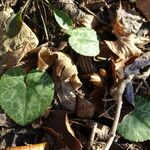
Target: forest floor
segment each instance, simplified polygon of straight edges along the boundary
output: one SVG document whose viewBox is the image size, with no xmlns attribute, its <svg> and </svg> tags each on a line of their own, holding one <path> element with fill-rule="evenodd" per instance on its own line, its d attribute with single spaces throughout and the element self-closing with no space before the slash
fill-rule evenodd
<svg viewBox="0 0 150 150">
<path fill-rule="evenodd" d="M 0 149 L 18 150 L 22 149 L 31 150 L 37 149 L 42 150 L 137 150 L 150 150 L 150 44 L 150 0 L 143 0 L 53 0 L 1 0 L 0 5 L 0 75 L 1 73 L 0 85 Z"/>
</svg>

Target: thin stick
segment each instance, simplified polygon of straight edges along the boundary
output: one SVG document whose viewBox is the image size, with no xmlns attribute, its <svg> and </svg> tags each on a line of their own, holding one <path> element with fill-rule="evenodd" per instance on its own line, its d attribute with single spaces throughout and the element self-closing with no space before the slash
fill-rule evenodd
<svg viewBox="0 0 150 150">
<path fill-rule="evenodd" d="M 42 19 L 42 21 L 45 33 L 46 39 L 48 42 L 49 38 L 46 26 L 43 15 L 42 14 L 41 9 L 37 1 L 37 6 L 39 10 L 41 19 Z"/>
<path fill-rule="evenodd" d="M 88 148 L 86 149 L 90 150 L 93 143 L 96 131 L 98 125 L 99 124 L 95 122 L 93 125 L 92 132 L 91 133 L 90 140 L 88 146 Z"/>
<path fill-rule="evenodd" d="M 115 98 L 114 98 L 117 102 L 117 106 L 114 120 L 110 133 L 109 132 L 110 137 L 107 143 L 106 144 L 105 149 L 103 150 L 109 150 L 113 142 L 116 135 L 117 128 L 119 121 L 121 111 L 122 107 L 122 102 L 123 104 L 122 100 L 122 96 L 126 87 L 127 84 L 133 79 L 134 75 L 130 75 L 132 76 L 129 76 L 129 78 L 121 82 L 119 86 L 118 86 L 116 91 L 115 89 L 116 94 L 115 92 Z"/>
</svg>

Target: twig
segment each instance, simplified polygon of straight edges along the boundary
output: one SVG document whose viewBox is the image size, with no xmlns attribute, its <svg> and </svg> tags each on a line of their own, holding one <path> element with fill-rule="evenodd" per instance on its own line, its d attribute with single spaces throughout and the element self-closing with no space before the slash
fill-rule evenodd
<svg viewBox="0 0 150 150">
<path fill-rule="evenodd" d="M 114 99 L 117 101 L 117 106 L 114 120 L 110 133 L 109 132 L 110 137 L 107 143 L 106 142 L 105 150 L 109 150 L 113 142 L 116 135 L 116 132 L 119 121 L 121 110 L 123 101 L 122 103 L 122 96 L 126 87 L 127 84 L 133 79 L 134 75 L 130 75 L 129 78 L 121 82 L 120 84 L 114 92 L 116 92 L 115 95 Z"/>
<path fill-rule="evenodd" d="M 42 19 L 42 21 L 45 33 L 46 39 L 48 42 L 49 38 L 46 26 L 43 15 L 42 14 L 40 7 L 37 1 L 37 6 L 39 10 L 41 19 Z"/>
<path fill-rule="evenodd" d="M 91 133 L 90 140 L 88 146 L 88 148 L 86 149 L 90 150 L 93 143 L 96 131 L 98 125 L 99 124 L 95 122 L 93 125 L 92 132 Z"/>
</svg>

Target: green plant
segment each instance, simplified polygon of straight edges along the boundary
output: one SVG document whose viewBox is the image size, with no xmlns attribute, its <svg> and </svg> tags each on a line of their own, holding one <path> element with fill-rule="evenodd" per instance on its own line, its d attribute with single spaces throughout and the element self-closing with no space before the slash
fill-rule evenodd
<svg viewBox="0 0 150 150">
<path fill-rule="evenodd" d="M 100 51 L 99 48 L 99 43 L 95 30 L 88 28 L 84 27 L 80 27 L 75 29 L 73 28 L 73 24 L 71 18 L 64 12 L 60 10 L 56 9 L 55 10 L 52 6 L 54 12 L 54 16 L 57 22 L 60 26 L 60 27 L 64 29 L 67 34 L 70 35 L 69 39 L 69 43 L 73 50 L 74 50 L 78 53 L 85 56 L 94 56 L 98 55 Z"/>
<path fill-rule="evenodd" d="M 123 120 L 118 126 L 118 131 L 122 136 L 131 141 L 141 142 L 146 140 L 150 140 L 150 107 L 150 100 L 149 102 L 147 98 L 147 100 L 139 96 L 136 96 L 135 101 L 135 107 L 134 111 L 127 115 Z"/>
<path fill-rule="evenodd" d="M 33 70 L 26 74 L 24 70 L 20 68 L 14 68 L 5 72 L 1 78 L 0 83 L 0 104 L 2 108 L 9 116 L 12 119 L 18 124 L 23 126 L 29 123 L 30 123 L 39 117 L 43 113 L 47 110 L 52 101 L 54 93 L 54 85 L 50 77 L 46 72 L 37 70 Z"/>
</svg>

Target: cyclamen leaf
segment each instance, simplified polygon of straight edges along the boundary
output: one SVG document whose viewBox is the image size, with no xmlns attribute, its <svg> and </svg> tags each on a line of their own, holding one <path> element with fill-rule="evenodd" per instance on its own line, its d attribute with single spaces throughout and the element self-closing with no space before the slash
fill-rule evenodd
<svg viewBox="0 0 150 150">
<path fill-rule="evenodd" d="M 135 107 L 134 111 L 126 116 L 120 124 L 119 122 L 118 128 L 118 132 L 126 139 L 131 140 L 129 141 L 141 142 L 146 140 L 150 140 L 150 107 L 150 101 L 147 100 L 139 96 L 138 95 L 135 99 Z"/>
<path fill-rule="evenodd" d="M 29 123 L 30 123 L 42 115 L 48 108 L 52 101 L 54 93 L 54 85 L 49 75 L 45 72 L 44 72 L 37 70 L 33 70 L 27 74 L 25 73 L 23 69 L 19 68 L 15 68 L 7 71 L 6 72 L 1 78 L 0 83 L 0 104 L 2 108 L 9 116 L 12 119 L 18 124 L 23 126 Z"/>
<path fill-rule="evenodd" d="M 94 56 L 98 55 L 100 51 L 99 48 L 99 42 L 97 38 L 96 32 L 92 29 L 84 27 L 80 27 L 80 28 L 68 30 L 66 32 L 71 35 L 69 38 L 69 43 L 72 48 L 73 49 L 78 53 L 85 56 Z"/>
<path fill-rule="evenodd" d="M 17 36 L 20 31 L 22 27 L 23 22 L 22 17 L 22 11 L 19 11 L 18 13 L 11 17 L 7 26 L 6 27 L 6 34 L 9 38 L 13 38 L 13 37 Z"/>
<path fill-rule="evenodd" d="M 54 9 L 54 16 L 57 22 L 60 26 L 60 27 L 64 29 L 68 29 L 72 28 L 73 24 L 72 20 L 69 16 L 69 15 L 62 11 L 57 9 Z"/>
</svg>

